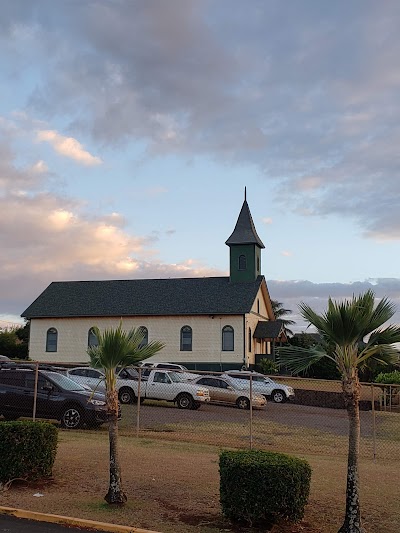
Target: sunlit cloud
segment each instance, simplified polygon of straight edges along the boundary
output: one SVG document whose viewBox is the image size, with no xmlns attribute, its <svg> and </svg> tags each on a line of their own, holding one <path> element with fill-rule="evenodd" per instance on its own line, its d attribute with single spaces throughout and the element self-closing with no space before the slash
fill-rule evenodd
<svg viewBox="0 0 400 533">
<path fill-rule="evenodd" d="M 270 225 L 268 224 L 272 224 L 273 221 L 272 218 L 268 217 L 264 217 L 263 219 L 262 217 L 262 222 L 265 224 Z"/>
<path fill-rule="evenodd" d="M 48 142 L 54 149 L 58 153 L 86 166 L 91 166 L 100 165 L 103 161 L 98 157 L 94 156 L 84 149 L 82 145 L 75 139 L 71 137 L 65 137 L 53 130 L 39 130 L 37 133 L 37 140 L 40 142 Z"/>
</svg>

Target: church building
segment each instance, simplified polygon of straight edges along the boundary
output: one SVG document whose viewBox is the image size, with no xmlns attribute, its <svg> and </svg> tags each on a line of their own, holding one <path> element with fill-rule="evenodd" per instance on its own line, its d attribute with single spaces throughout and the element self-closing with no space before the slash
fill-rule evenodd
<svg viewBox="0 0 400 533">
<path fill-rule="evenodd" d="M 281 321 L 275 319 L 265 278 L 261 273 L 261 253 L 264 246 L 256 231 L 247 201 L 245 197 L 235 228 L 225 244 L 230 248 L 230 274 L 226 277 L 151 279 L 52 282 L 43 292 L 21 315 L 31 321 L 29 351 L 30 359 L 46 362 L 88 363 L 87 347 L 97 342 L 92 327 L 97 326 L 100 330 L 118 326 L 121 320 L 124 329 L 142 328 L 145 343 L 155 339 L 165 343 L 165 348 L 152 359 L 159 362 L 175 362 L 197 370 L 217 370 L 235 369 L 245 366 L 252 369 L 263 357 L 273 358 L 275 342 L 284 339 L 284 329 Z"/>
</svg>

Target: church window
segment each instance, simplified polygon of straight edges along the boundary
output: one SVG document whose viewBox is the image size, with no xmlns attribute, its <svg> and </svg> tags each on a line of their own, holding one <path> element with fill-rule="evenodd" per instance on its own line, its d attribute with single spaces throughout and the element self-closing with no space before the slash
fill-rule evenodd
<svg viewBox="0 0 400 533">
<path fill-rule="evenodd" d="M 94 328 L 90 328 L 88 334 L 88 347 L 97 346 L 98 346 L 98 339 L 94 331 Z"/>
<path fill-rule="evenodd" d="M 222 332 L 222 351 L 233 351 L 234 349 L 234 328 L 228 325 L 223 327 Z"/>
<path fill-rule="evenodd" d="M 248 333 L 248 351 L 251 352 L 252 350 L 252 334 L 251 329 L 249 326 Z"/>
<path fill-rule="evenodd" d="M 142 326 L 139 329 L 141 332 L 143 336 L 143 339 L 139 345 L 139 348 L 141 348 L 147 345 L 148 343 L 148 330 L 146 327 Z"/>
<path fill-rule="evenodd" d="M 181 328 L 180 339 L 180 350 L 183 351 L 192 351 L 192 328 L 189 326 L 184 326 Z"/>
<path fill-rule="evenodd" d="M 51 328 L 47 330 L 46 341 L 46 352 L 57 352 L 57 348 L 58 334 L 57 330 L 55 328 Z"/>
<path fill-rule="evenodd" d="M 238 269 L 241 270 L 246 270 L 247 268 L 247 263 L 246 256 L 242 254 L 242 255 L 239 256 L 238 261 Z"/>
</svg>

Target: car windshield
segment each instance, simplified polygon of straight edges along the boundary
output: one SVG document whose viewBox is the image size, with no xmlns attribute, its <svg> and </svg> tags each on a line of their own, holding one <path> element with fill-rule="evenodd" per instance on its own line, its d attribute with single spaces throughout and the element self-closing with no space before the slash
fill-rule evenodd
<svg viewBox="0 0 400 533">
<path fill-rule="evenodd" d="M 55 373 L 46 373 L 46 377 L 48 377 L 57 385 L 61 388 L 65 390 L 74 391 L 87 391 L 83 386 L 79 384 L 67 377 L 61 374 Z"/>
<path fill-rule="evenodd" d="M 183 382 L 184 380 L 180 373 L 176 372 L 168 372 L 168 374 L 172 382 Z"/>
</svg>

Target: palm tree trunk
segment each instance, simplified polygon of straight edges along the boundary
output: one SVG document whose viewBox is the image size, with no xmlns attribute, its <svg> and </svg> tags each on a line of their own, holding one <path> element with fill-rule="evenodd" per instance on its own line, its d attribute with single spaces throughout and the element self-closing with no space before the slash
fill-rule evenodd
<svg viewBox="0 0 400 533">
<path fill-rule="evenodd" d="M 116 389 L 107 392 L 107 406 L 109 421 L 109 435 L 110 457 L 110 479 L 108 492 L 105 497 L 106 502 L 110 504 L 123 504 L 127 501 L 127 497 L 122 489 L 118 444 L 118 397 Z"/>
<path fill-rule="evenodd" d="M 346 512 L 344 522 L 338 533 L 363 533 L 366 531 L 362 528 L 359 495 L 359 476 L 358 465 L 360 437 L 360 422 L 359 409 L 360 387 L 358 377 L 357 372 L 349 377 L 343 377 L 342 382 L 342 387 L 345 399 L 349 422 L 349 439 L 346 494 Z"/>
</svg>

